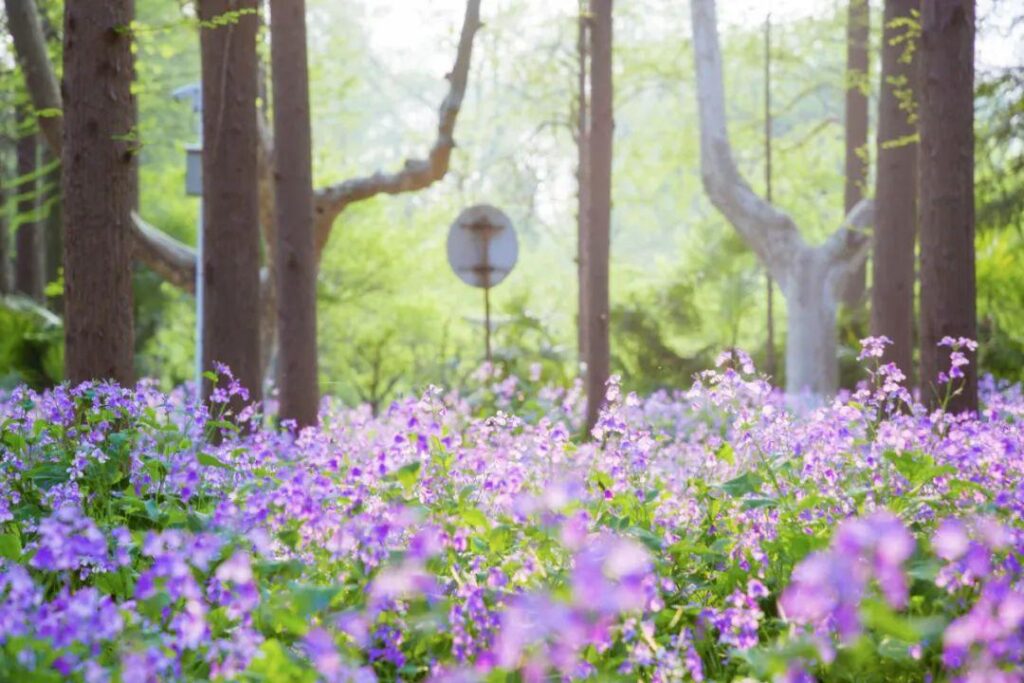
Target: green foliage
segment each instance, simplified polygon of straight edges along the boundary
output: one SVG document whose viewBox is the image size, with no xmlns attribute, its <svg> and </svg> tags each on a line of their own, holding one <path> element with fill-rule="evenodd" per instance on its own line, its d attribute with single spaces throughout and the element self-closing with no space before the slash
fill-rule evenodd
<svg viewBox="0 0 1024 683">
<path fill-rule="evenodd" d="M 18 296 L 0 297 L 0 388 L 11 388 L 19 384 L 26 384 L 34 388 L 45 388 L 60 382 L 63 376 L 63 328 L 61 320 L 52 313 L 29 299 Z"/>
<path fill-rule="evenodd" d="M 483 359 L 481 293 L 459 283 L 443 260 L 446 227 L 462 207 L 483 200 L 509 212 L 520 236 L 521 259 L 510 279 L 493 291 L 495 357 L 504 373 L 525 376 L 540 362 L 545 378 L 565 384 L 576 375 L 575 146 L 570 118 L 575 93 L 577 9 L 572 3 L 539 6 L 518 0 L 491 8 L 474 47 L 474 61 L 448 176 L 427 191 L 354 204 L 337 221 L 318 280 L 322 387 L 347 402 L 385 406 L 394 396 L 428 384 L 462 386 Z M 764 273 L 728 223 L 709 205 L 701 183 L 687 5 L 639 0 L 617 9 L 612 308 L 613 365 L 629 389 L 687 386 L 694 370 L 708 365 L 710 349 L 740 345 L 763 367 L 766 336 Z M 404 159 L 422 157 L 430 148 L 462 11 L 430 6 L 389 9 L 371 0 L 308 0 L 315 175 L 318 186 L 401 167 Z M 833 231 L 842 218 L 845 5 L 773 24 L 774 199 L 814 243 Z M 979 234 L 978 253 L 982 370 L 1017 379 L 1024 357 L 1024 313 L 1016 257 L 1024 212 L 1024 160 L 1018 140 L 1023 105 L 1020 71 L 982 74 L 977 91 L 977 177 Z M 135 42 L 139 120 L 141 212 L 151 222 L 183 242 L 195 244 L 199 202 L 184 195 L 184 147 L 197 139 L 196 122 L 188 104 L 169 97 L 176 88 L 199 80 L 198 19 L 190 0 L 137 0 L 132 33 Z M 756 192 L 764 191 L 763 33 L 759 18 L 739 17 L 730 3 L 720 2 L 728 117 L 738 165 Z M 194 301 L 140 266 L 135 276 L 138 371 L 169 387 L 192 376 Z M 864 311 L 841 314 L 842 376 L 845 386 L 861 378 L 854 359 L 857 338 L 868 332 Z M 20 72 L 0 69 L 0 134 L 16 137 L 12 113 L 26 98 Z M 62 2 L 38 2 L 59 77 Z M 785 306 L 776 289 L 775 314 L 779 383 L 784 379 Z M 873 98 L 877 90 L 877 59 L 868 78 L 858 83 Z M 12 148 L 0 140 L 0 161 L 11 178 Z M 907 60 L 915 21 L 899 26 Z M 6 226 L 15 230 L 14 192 L 7 192 Z M 232 24 L 242 13 L 231 11 L 213 23 Z M 412 32 L 401 22 L 424 21 Z"/>
</svg>

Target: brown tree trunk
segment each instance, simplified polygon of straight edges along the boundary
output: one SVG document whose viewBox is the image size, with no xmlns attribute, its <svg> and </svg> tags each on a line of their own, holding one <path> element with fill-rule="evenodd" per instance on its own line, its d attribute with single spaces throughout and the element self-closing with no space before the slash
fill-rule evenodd
<svg viewBox="0 0 1024 683">
<path fill-rule="evenodd" d="M 134 343 L 131 266 L 131 216 L 136 178 L 133 170 L 135 111 L 131 89 L 133 69 L 130 28 L 134 10 L 134 0 L 69 0 L 65 1 L 63 100 L 64 106 L 62 178 L 65 234 L 64 255 L 65 277 L 65 377 L 73 383 L 94 379 L 110 379 L 127 385 L 134 381 Z"/>
<path fill-rule="evenodd" d="M 18 187 L 18 194 L 15 244 L 14 291 L 42 304 L 45 282 L 42 224 L 36 220 L 40 203 L 40 181 L 32 177 L 38 170 L 37 147 L 37 135 L 28 113 L 19 109 L 19 138 L 17 144 L 17 160 L 18 176 L 24 179 Z"/>
<path fill-rule="evenodd" d="M 882 58 L 876 144 L 877 166 L 875 185 L 876 218 L 873 239 L 871 322 L 872 335 L 889 337 L 893 343 L 886 350 L 885 361 L 894 363 L 910 378 L 913 373 L 913 349 L 917 176 L 917 144 L 914 138 L 916 131 L 917 72 L 910 60 L 915 46 L 908 41 L 906 24 L 918 9 L 919 0 L 886 0 L 883 24 Z"/>
<path fill-rule="evenodd" d="M 277 295 L 279 395 L 280 399 L 279 419 L 293 420 L 301 427 L 316 424 L 319 404 L 317 350 L 316 295 L 316 274 L 317 268 L 313 231 L 313 197 L 311 159 L 311 133 L 307 57 L 307 44 L 304 0 L 271 0 L 271 36 L 275 145 L 275 188 L 277 219 Z"/>
<path fill-rule="evenodd" d="M 34 106 L 37 110 L 47 110 L 47 116 L 40 117 L 39 126 L 49 145 L 59 153 L 62 142 L 62 105 L 60 91 L 49 57 L 46 39 L 36 2 L 32 0 L 4 0 L 9 31 L 12 37 L 19 64 Z"/>
<path fill-rule="evenodd" d="M 0 211 L 0 296 L 8 294 L 10 290 L 10 254 L 8 233 L 7 212 Z M 17 175 L 8 173 L 5 156 L 0 149 L 0 207 L 5 205 L 8 192 L 8 175 Z"/>
<path fill-rule="evenodd" d="M 868 178 L 868 87 L 870 20 L 870 8 L 868 0 L 849 0 L 847 31 L 847 60 L 845 114 L 845 175 L 844 214 L 849 214 L 864 197 Z M 863 263 L 849 278 L 842 294 L 844 304 L 854 308 L 863 305 L 866 289 L 866 263 Z"/>
<path fill-rule="evenodd" d="M 589 208 L 588 154 L 590 118 L 589 103 L 587 87 L 589 62 L 589 19 L 585 4 L 581 3 L 579 8 L 578 37 L 578 69 L 576 128 L 578 157 L 577 174 L 578 187 L 577 198 L 578 243 L 577 260 L 578 290 L 577 327 L 578 347 L 578 357 L 580 364 L 585 363 L 587 356 L 586 348 L 587 332 L 585 324 L 587 309 L 586 261 L 588 254 L 588 237 L 587 219 Z"/>
<path fill-rule="evenodd" d="M 609 279 L 612 163 L 614 122 L 613 117 L 612 47 L 613 41 L 612 0 L 591 0 L 591 122 L 589 140 L 589 173 L 588 252 L 584 261 L 586 267 L 587 313 L 584 319 L 587 336 L 587 366 L 586 375 L 587 405 L 586 422 L 588 430 L 596 424 L 605 396 L 606 385 L 610 371 L 609 308 Z"/>
<path fill-rule="evenodd" d="M 259 242 L 257 86 L 258 76 L 256 47 L 258 23 L 256 0 L 200 0 L 203 107 L 203 177 L 204 245 L 203 249 L 204 309 L 203 369 L 209 371 L 219 362 L 227 365 L 256 402 L 261 397 L 259 308 L 260 270 Z M 204 396 L 208 397 L 212 386 L 204 381 Z"/>
<path fill-rule="evenodd" d="M 49 207 L 43 230 L 45 275 L 44 282 L 49 283 L 58 281 L 62 269 L 63 241 L 62 207 L 59 196 L 60 188 L 60 165 L 56 164 L 43 180 L 43 186 L 49 186 L 49 191 L 41 198 Z M 41 167 L 50 167 L 56 158 L 49 145 L 42 145 Z M 63 295 L 59 295 L 48 297 L 48 307 L 55 312 L 63 311 L 64 304 Z"/>
<path fill-rule="evenodd" d="M 922 40 L 920 128 L 921 322 L 921 381 L 923 397 L 931 405 L 936 405 L 945 393 L 942 387 L 936 387 L 938 373 L 948 370 L 949 349 L 936 346 L 944 336 L 977 338 L 975 287 L 973 170 L 974 160 L 973 108 L 975 17 L 974 0 L 929 0 L 922 4 L 921 20 Z M 950 409 L 957 412 L 978 409 L 976 363 L 972 362 L 966 369 L 960 392 L 951 402 Z"/>
</svg>

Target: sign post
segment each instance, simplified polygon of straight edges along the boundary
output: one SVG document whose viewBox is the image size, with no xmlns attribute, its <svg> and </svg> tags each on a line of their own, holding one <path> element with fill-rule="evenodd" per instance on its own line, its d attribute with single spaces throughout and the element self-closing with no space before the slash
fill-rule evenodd
<svg viewBox="0 0 1024 683">
<path fill-rule="evenodd" d="M 513 269 L 518 259 L 518 240 L 510 219 L 501 210 L 489 205 L 477 205 L 465 209 L 451 226 L 447 241 L 448 260 L 455 274 L 465 283 L 484 290 L 485 357 L 488 363 L 492 361 L 490 289 L 503 281 Z"/>
<path fill-rule="evenodd" d="M 176 100 L 186 100 L 191 102 L 193 114 L 196 116 L 199 142 L 186 146 L 186 195 L 199 197 L 199 208 L 197 225 L 196 274 L 195 290 L 196 310 L 195 370 L 197 399 L 202 396 L 203 374 L 203 342 L 204 332 L 203 328 L 204 284 L 203 270 L 204 258 L 204 238 L 202 188 L 202 93 L 201 84 L 193 83 L 176 89 L 171 96 Z"/>
</svg>

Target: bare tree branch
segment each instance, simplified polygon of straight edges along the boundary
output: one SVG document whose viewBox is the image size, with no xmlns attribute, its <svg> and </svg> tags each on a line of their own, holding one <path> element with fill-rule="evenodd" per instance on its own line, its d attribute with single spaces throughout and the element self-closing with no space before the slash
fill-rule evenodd
<svg viewBox="0 0 1024 683">
<path fill-rule="evenodd" d="M 335 185 L 319 189 L 315 192 L 315 242 L 318 255 L 322 254 L 337 216 L 351 204 L 381 194 L 397 194 L 421 190 L 442 179 L 448 171 L 451 152 L 455 146 L 454 129 L 467 86 L 474 36 L 481 25 L 479 17 L 480 0 L 468 0 L 454 67 L 448 77 L 450 89 L 440 107 L 437 138 L 426 159 L 407 159 L 402 169 L 393 173 L 377 172 L 369 176 L 351 179 Z"/>
<path fill-rule="evenodd" d="M 380 172 L 317 190 L 315 194 L 315 240 L 318 257 L 322 254 L 337 216 L 352 203 L 381 194 L 398 194 L 423 189 L 442 179 L 448 171 L 451 152 L 455 145 L 454 130 L 467 85 L 474 37 L 482 25 L 479 18 L 480 0 L 468 0 L 453 70 L 447 76 L 451 87 L 440 108 L 437 138 L 426 159 L 408 159 L 401 170 L 393 173 Z M 38 12 L 33 0 L 4 0 L 16 49 L 35 107 L 49 114 L 40 118 L 40 124 L 50 148 L 59 156 L 61 149 L 62 119 L 59 113 L 62 108 L 60 90 L 49 59 Z M 137 258 L 174 284 L 190 292 L 194 292 L 195 251 L 133 215 Z M 267 172 L 261 174 L 261 219 L 265 242 L 272 248 L 275 243 L 273 236 L 276 225 L 270 218 L 274 215 L 271 166 L 273 143 L 268 130 L 261 130 L 261 162 Z"/>
<path fill-rule="evenodd" d="M 871 232 L 874 222 L 874 201 L 868 197 L 859 201 L 848 214 L 843 223 L 826 241 L 821 247 L 824 251 L 826 259 L 835 264 L 848 264 L 856 268 L 867 256 L 871 243 Z"/>
<path fill-rule="evenodd" d="M 840 227 L 820 247 L 829 266 L 829 275 L 830 285 L 833 289 L 833 295 L 839 297 L 853 277 L 859 276 L 859 270 L 869 254 L 872 244 L 872 230 L 874 226 L 875 211 L 873 199 L 866 198 L 859 201 L 850 212 Z"/>
<path fill-rule="evenodd" d="M 39 114 L 39 126 L 56 157 L 60 157 L 62 145 L 62 104 L 59 86 L 48 56 L 46 41 L 39 15 L 34 0 L 5 0 L 9 30 L 13 40 L 18 61 L 22 69 L 33 105 Z"/>
<path fill-rule="evenodd" d="M 55 156 L 60 157 L 62 149 L 63 117 L 61 113 L 63 108 L 62 98 L 53 67 L 50 61 L 38 11 L 33 0 L 5 0 L 10 30 L 19 62 L 24 72 L 27 87 L 34 106 L 40 112 L 39 125 L 48 144 Z M 133 214 L 133 235 L 135 243 L 135 256 L 170 282 L 190 292 L 194 291 L 195 269 L 195 251 Z"/>
<path fill-rule="evenodd" d="M 193 249 L 143 220 L 137 213 L 132 212 L 135 258 L 144 263 L 169 282 L 192 294 L 195 290 L 196 268 L 196 253 Z"/>
</svg>

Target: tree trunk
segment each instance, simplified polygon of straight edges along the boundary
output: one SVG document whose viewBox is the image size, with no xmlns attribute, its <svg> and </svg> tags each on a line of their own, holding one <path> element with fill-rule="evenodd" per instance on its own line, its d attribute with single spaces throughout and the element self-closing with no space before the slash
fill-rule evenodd
<svg viewBox="0 0 1024 683">
<path fill-rule="evenodd" d="M 37 135 L 28 112 L 19 109 L 19 138 L 17 144 L 17 158 L 18 176 L 24 179 L 18 187 L 18 194 L 15 243 L 16 249 L 14 275 L 14 290 L 40 304 L 44 301 L 45 274 L 42 226 L 37 219 L 40 206 L 40 180 L 35 175 L 38 169 L 37 146 Z"/>
<path fill-rule="evenodd" d="M 691 0 L 700 135 L 702 180 L 708 197 L 755 253 L 763 266 L 778 283 L 786 299 L 790 327 L 787 338 L 787 393 L 798 394 L 809 391 L 821 398 L 834 393 L 837 387 L 835 311 L 839 296 L 850 276 L 863 263 L 869 243 L 867 232 L 873 220 L 873 202 L 863 199 L 848 214 L 843 224 L 821 245 L 812 247 L 805 242 L 791 217 L 752 191 L 735 164 L 728 135 L 722 62 L 717 30 L 716 7 L 714 0 Z"/>
<path fill-rule="evenodd" d="M 908 42 L 906 22 L 911 20 L 919 5 L 919 0 L 886 0 L 884 18 L 876 151 L 877 167 L 875 186 L 876 222 L 873 239 L 871 326 L 873 336 L 887 336 L 894 343 L 885 350 L 884 361 L 895 363 L 910 379 L 913 373 L 913 352 L 917 171 L 916 124 L 912 107 L 916 106 L 916 72 L 910 60 L 915 45 Z M 893 42 L 900 37 L 904 42 Z"/>
<path fill-rule="evenodd" d="M 261 396 L 259 325 L 260 273 L 259 237 L 257 88 L 258 74 L 256 48 L 258 21 L 256 0 L 200 0 L 203 105 L 203 174 L 204 246 L 203 250 L 204 310 L 203 369 L 215 370 L 215 363 L 225 363 L 256 402 Z M 204 381 L 204 397 L 208 397 L 212 386 Z"/>
<path fill-rule="evenodd" d="M 588 252 L 584 260 L 586 267 L 585 280 L 588 306 L 584 321 L 588 337 L 586 342 L 587 356 L 586 382 L 587 396 L 586 422 L 588 430 L 596 424 L 603 403 L 610 370 L 609 309 L 609 279 L 613 121 L 612 49 L 613 42 L 612 0 L 591 0 L 591 123 L 589 141 L 589 173 Z"/>
<path fill-rule="evenodd" d="M 67 0 L 65 4 L 63 101 L 64 105 L 62 178 L 65 234 L 64 255 L 65 277 L 65 377 L 73 383 L 94 379 L 109 379 L 128 385 L 134 381 L 134 343 L 131 265 L 131 214 L 136 178 L 133 171 L 135 111 L 131 89 L 133 69 L 130 28 L 134 10 L 134 0 Z"/>
<path fill-rule="evenodd" d="M 56 164 L 53 169 L 43 181 L 44 186 L 49 186 L 49 196 L 45 196 L 41 199 L 49 206 L 49 211 L 45 217 L 45 224 L 43 229 L 45 274 L 44 281 L 50 283 L 58 280 L 62 269 L 63 237 L 62 207 L 59 196 L 60 189 L 60 165 Z M 53 166 L 56 158 L 49 145 L 42 146 L 41 164 L 43 168 Z M 59 294 L 48 298 L 47 304 L 50 309 L 58 313 L 63 310 L 64 304 L 63 296 Z"/>
<path fill-rule="evenodd" d="M 847 60 L 845 112 L 845 174 L 844 213 L 848 214 L 865 196 L 868 174 L 868 80 L 869 62 L 870 8 L 868 0 L 849 0 L 847 30 Z M 843 303 L 852 308 L 858 308 L 863 304 L 866 291 L 866 262 L 851 275 L 842 294 Z"/>
<path fill-rule="evenodd" d="M 975 287 L 974 228 L 974 137 L 973 133 L 975 9 L 973 0 L 930 0 L 922 4 L 921 20 L 922 40 L 920 131 L 921 318 L 921 382 L 923 398 L 931 405 L 936 405 L 944 394 L 944 389 L 936 386 L 938 373 L 948 370 L 949 349 L 936 346 L 944 336 L 977 338 Z M 977 364 L 973 362 L 966 368 L 960 392 L 951 402 L 950 409 L 956 411 L 977 410 Z"/>
<path fill-rule="evenodd" d="M 787 391 L 791 396 L 810 395 L 816 398 L 829 396 L 835 392 L 838 384 L 836 317 L 837 299 L 830 284 L 831 279 L 830 266 L 822 257 L 820 250 L 810 249 L 801 251 L 796 260 L 792 275 L 782 289 L 787 303 L 787 334 L 786 357 Z"/>
<path fill-rule="evenodd" d="M 317 268 L 313 230 L 313 197 L 311 159 L 311 135 L 304 0 L 271 0 L 271 34 L 275 143 L 275 190 L 277 213 L 277 310 L 279 349 L 278 355 L 280 420 L 294 420 L 300 427 L 316 425 L 319 401 L 317 370 L 316 277 Z"/>
<path fill-rule="evenodd" d="M 45 110 L 47 115 L 39 117 L 39 126 L 49 145 L 59 154 L 62 141 L 62 106 L 60 90 L 48 54 L 48 48 L 35 0 L 4 0 L 7 17 L 8 28 L 13 40 L 19 64 L 34 106 L 37 110 Z"/>
<path fill-rule="evenodd" d="M 587 356 L 586 346 L 587 334 L 585 323 L 588 308 L 587 299 L 587 287 L 585 279 L 587 271 L 586 262 L 589 253 L 587 218 L 589 211 L 589 163 L 588 156 L 590 117 L 587 87 L 589 60 L 589 20 L 585 5 L 581 1 L 579 9 L 578 32 L 578 74 L 576 112 L 576 138 L 578 154 L 577 173 L 578 188 L 577 195 L 578 204 L 577 209 L 578 234 L 577 257 L 578 297 L 577 320 L 578 356 L 581 365 L 586 362 Z"/>
<path fill-rule="evenodd" d="M 0 296 L 8 294 L 10 290 L 10 264 L 9 233 L 6 211 L 0 211 Z M 5 156 L 0 148 L 0 208 L 6 204 L 8 170 Z M 17 174 L 11 173 L 12 177 Z"/>
</svg>

